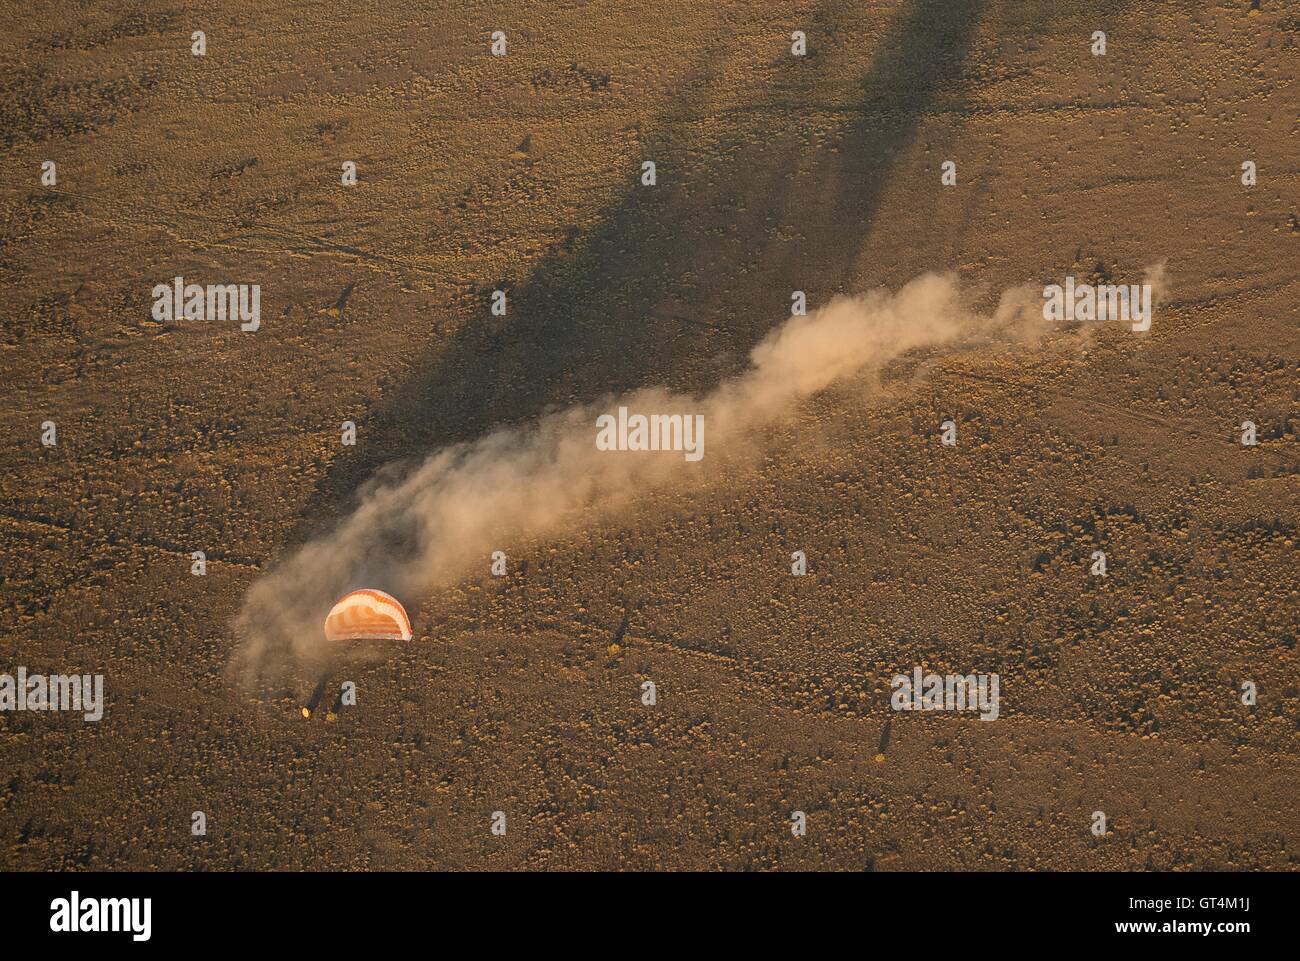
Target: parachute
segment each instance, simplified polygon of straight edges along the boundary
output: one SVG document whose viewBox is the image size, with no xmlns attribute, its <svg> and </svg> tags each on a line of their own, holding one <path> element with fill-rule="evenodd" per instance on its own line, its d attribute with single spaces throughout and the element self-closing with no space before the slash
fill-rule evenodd
<svg viewBox="0 0 1300 961">
<path fill-rule="evenodd" d="M 386 592 L 370 589 L 352 591 L 339 600 L 330 611 L 325 622 L 325 634 L 328 642 L 363 639 L 409 641 L 413 636 L 408 616 L 400 602 Z"/>
</svg>

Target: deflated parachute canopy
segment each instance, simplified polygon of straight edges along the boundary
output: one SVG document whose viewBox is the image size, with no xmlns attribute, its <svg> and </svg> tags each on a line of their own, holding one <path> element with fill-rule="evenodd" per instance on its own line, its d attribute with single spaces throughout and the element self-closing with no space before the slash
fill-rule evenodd
<svg viewBox="0 0 1300 961">
<path fill-rule="evenodd" d="M 413 637 L 409 619 L 402 605 L 391 595 L 379 590 L 365 589 L 351 592 L 339 600 L 330 611 L 325 622 L 325 633 L 328 641 L 339 641 L 361 639 L 408 641 Z"/>
</svg>

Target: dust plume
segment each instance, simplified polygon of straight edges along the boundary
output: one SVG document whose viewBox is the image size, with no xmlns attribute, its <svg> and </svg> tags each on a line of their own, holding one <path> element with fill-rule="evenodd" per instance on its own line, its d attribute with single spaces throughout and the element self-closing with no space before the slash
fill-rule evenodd
<svg viewBox="0 0 1300 961">
<path fill-rule="evenodd" d="M 751 368 L 699 398 L 652 388 L 547 415 L 526 429 L 501 429 L 479 440 L 438 450 L 402 478 L 375 479 L 362 493 L 360 506 L 330 533 L 297 549 L 250 587 L 236 625 L 242 643 L 236 661 L 247 679 L 295 665 L 311 667 L 327 656 L 321 625 L 332 603 L 349 590 L 364 586 L 383 589 L 411 604 L 487 565 L 491 551 L 616 515 L 631 502 L 658 488 L 708 484 L 720 464 L 755 458 L 764 450 L 764 429 L 793 417 L 804 399 L 833 384 L 872 373 L 911 350 L 967 348 L 988 343 L 1031 342 L 1045 331 L 1041 303 L 1032 287 L 1007 291 L 991 315 L 967 307 L 953 275 L 925 274 L 893 294 L 881 291 L 854 298 L 837 298 L 815 313 L 790 318 L 751 350 Z M 602 451 L 595 445 L 596 418 L 620 406 L 646 414 L 703 414 L 708 455 L 696 464 L 684 460 L 681 452 Z"/>
</svg>

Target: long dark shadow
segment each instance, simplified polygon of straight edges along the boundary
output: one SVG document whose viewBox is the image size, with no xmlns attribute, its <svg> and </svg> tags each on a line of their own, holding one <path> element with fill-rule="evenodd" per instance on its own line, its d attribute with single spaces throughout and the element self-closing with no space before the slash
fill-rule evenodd
<svg viewBox="0 0 1300 961">
<path fill-rule="evenodd" d="M 690 391 L 706 391 L 724 372 L 744 366 L 747 351 L 788 313 L 792 289 L 805 290 L 812 306 L 848 285 L 855 257 L 871 229 L 890 174 L 938 94 L 955 87 L 985 0 L 916 0 L 892 27 L 861 78 L 862 95 L 831 144 L 817 147 L 799 124 L 768 124 L 759 137 L 746 119 L 717 118 L 716 134 L 693 136 L 689 108 L 666 120 L 649 154 L 659 165 L 659 186 L 645 189 L 630 175 L 628 192 L 607 211 L 598 230 L 548 261 L 511 291 L 506 323 L 492 322 L 485 297 L 481 321 L 467 321 L 429 363 L 428 370 L 368 418 L 366 454 L 340 463 L 318 487 L 316 509 L 338 511 L 365 477 L 387 461 L 482 435 L 498 424 L 527 421 L 551 406 L 565 406 L 652 384 Z M 786 108 L 815 82 L 809 74 L 776 83 L 772 101 Z M 707 168 L 689 158 L 709 155 L 712 140 L 727 147 L 721 162 Z M 830 27 L 846 3 L 822 7 L 813 23 Z M 752 105 L 758 114 L 769 108 L 761 99 Z"/>
</svg>

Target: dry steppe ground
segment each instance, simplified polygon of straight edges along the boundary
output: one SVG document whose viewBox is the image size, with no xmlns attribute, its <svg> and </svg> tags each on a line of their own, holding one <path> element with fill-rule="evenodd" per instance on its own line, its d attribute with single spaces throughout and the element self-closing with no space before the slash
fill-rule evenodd
<svg viewBox="0 0 1300 961">
<path fill-rule="evenodd" d="M 1280 0 L 1132 0 L 731 0 L 163 3 L 36 2 L 10 13 L 0 44 L 0 307 L 4 469 L 0 486 L 0 670 L 104 673 L 108 709 L 98 725 L 60 714 L 0 714 L 0 866 L 11 869 L 1295 869 L 1300 855 L 1300 586 L 1296 553 L 1300 252 L 1300 8 Z M 985 351 L 898 365 L 875 392 L 832 391 L 809 402 L 760 463 L 707 491 L 647 496 L 631 516 L 511 547 L 512 573 L 411 602 L 416 638 L 394 659 L 354 671 L 361 703 L 333 718 L 300 716 L 312 677 L 253 693 L 231 681 L 232 620 L 258 571 L 350 510 L 358 487 L 377 467 L 564 406 L 649 384 L 703 392 L 737 370 L 801 288 L 812 303 L 945 269 L 976 291 L 1097 276 L 1131 283 L 1163 259 L 1172 288 L 1146 336 L 1113 326 L 1077 352 Z M 999 672 L 1003 716 L 891 713 L 888 679 L 919 664 L 937 672 Z M 151 287 L 174 277 L 262 285 L 262 327 L 151 320 Z M 938 423 L 959 420 L 959 447 L 938 444 Z M 486 309 L 495 288 L 511 291 L 505 319 Z M 1095 549 L 1108 552 L 1109 577 L 1087 576 Z M 641 160 L 658 162 L 658 186 L 639 186 Z M 1237 443 L 1242 420 L 1259 424 L 1258 447 Z M 208 552 L 207 577 L 189 576 L 191 550 Z M 808 553 L 809 576 L 789 576 L 791 551 Z M 789 56 L 793 29 L 807 31 L 809 56 Z M 943 160 L 958 162 L 958 186 L 938 186 Z M 339 446 L 341 421 L 358 423 L 358 446 Z M 509 56 L 488 55 L 495 29 L 507 31 Z M 656 708 L 639 703 L 644 678 L 659 685 Z M 40 446 L 44 420 L 58 423 L 58 447 Z M 342 161 L 358 163 L 359 184 L 340 186 Z M 1092 31 L 1107 31 L 1107 56 L 1089 54 Z M 808 812 L 808 836 L 790 834 L 794 809 Z M 505 838 L 488 831 L 494 810 L 509 814 Z M 57 161 L 58 186 L 39 183 L 45 159 Z M 1096 809 L 1110 819 L 1106 838 L 1088 832 Z M 190 836 L 194 810 L 207 813 L 207 837 Z M 189 53 L 195 29 L 207 32 L 207 57 Z M 1258 684 L 1258 705 L 1240 703 L 1242 680 Z M 1246 159 L 1258 164 L 1258 186 L 1239 182 Z"/>
</svg>

